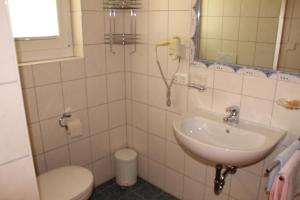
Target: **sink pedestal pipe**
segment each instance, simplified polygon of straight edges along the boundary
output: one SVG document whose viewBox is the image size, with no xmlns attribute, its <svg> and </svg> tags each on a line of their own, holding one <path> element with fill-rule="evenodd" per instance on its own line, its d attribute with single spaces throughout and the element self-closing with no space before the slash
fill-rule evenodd
<svg viewBox="0 0 300 200">
<path fill-rule="evenodd" d="M 224 187 L 225 183 L 225 179 L 228 174 L 235 174 L 237 170 L 237 167 L 231 166 L 225 166 L 225 170 L 222 174 L 223 165 L 219 164 L 217 164 L 216 167 L 216 174 L 214 182 L 214 191 L 217 195 L 221 193 Z"/>
</svg>

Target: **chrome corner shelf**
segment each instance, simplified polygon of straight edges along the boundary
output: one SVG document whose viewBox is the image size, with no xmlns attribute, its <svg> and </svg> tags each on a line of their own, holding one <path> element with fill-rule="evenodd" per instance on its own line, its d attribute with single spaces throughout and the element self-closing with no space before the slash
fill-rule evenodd
<svg viewBox="0 0 300 200">
<path fill-rule="evenodd" d="M 105 34 L 105 44 L 109 44 L 111 53 L 115 54 L 115 51 L 113 49 L 113 45 L 133 45 L 134 49 L 129 53 L 132 54 L 136 52 L 136 45 L 140 43 L 140 37 L 141 37 L 137 32 L 137 24 L 136 20 L 137 14 L 136 10 L 141 9 L 142 4 L 140 0 L 104 0 L 103 5 L 105 10 L 107 10 L 109 15 L 109 33 Z M 130 10 L 130 33 L 116 33 L 116 10 Z"/>
<path fill-rule="evenodd" d="M 141 1 L 142 0 L 104 0 L 103 4 L 105 9 L 123 10 L 130 10 L 135 9 L 133 10 L 141 9 L 142 4 Z"/>
</svg>

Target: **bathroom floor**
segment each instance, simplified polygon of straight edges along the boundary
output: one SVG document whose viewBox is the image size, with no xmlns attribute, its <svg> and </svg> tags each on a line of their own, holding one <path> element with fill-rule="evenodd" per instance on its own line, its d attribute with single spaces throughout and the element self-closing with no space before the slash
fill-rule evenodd
<svg viewBox="0 0 300 200">
<path fill-rule="evenodd" d="M 140 178 L 139 177 L 137 183 L 133 186 L 129 188 L 125 189 L 122 188 L 116 184 L 114 179 L 107 182 L 95 188 L 94 192 L 91 198 L 91 200 L 176 200 L 178 199 L 164 192 L 160 189 L 153 185 Z"/>
</svg>

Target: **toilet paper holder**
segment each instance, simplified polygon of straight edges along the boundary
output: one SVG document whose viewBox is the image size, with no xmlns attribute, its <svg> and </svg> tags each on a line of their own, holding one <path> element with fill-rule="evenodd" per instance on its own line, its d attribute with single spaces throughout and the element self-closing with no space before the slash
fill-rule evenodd
<svg viewBox="0 0 300 200">
<path fill-rule="evenodd" d="M 68 126 L 64 123 L 64 119 L 66 118 L 70 118 L 73 116 L 69 113 L 63 113 L 62 117 L 59 119 L 59 125 L 64 128 L 66 129 L 67 132 L 68 130 Z"/>
</svg>

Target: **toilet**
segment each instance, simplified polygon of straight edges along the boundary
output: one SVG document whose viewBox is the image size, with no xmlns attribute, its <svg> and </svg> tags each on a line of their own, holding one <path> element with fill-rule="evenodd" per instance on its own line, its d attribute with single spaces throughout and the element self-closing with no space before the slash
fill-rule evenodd
<svg viewBox="0 0 300 200">
<path fill-rule="evenodd" d="M 39 188 L 40 198 L 42 200 L 88 200 L 92 193 L 93 189 L 93 176 L 91 172 L 87 169 L 79 166 L 67 166 L 52 170 L 37 177 L 38 184 Z"/>
</svg>

